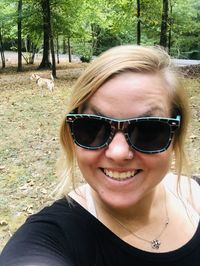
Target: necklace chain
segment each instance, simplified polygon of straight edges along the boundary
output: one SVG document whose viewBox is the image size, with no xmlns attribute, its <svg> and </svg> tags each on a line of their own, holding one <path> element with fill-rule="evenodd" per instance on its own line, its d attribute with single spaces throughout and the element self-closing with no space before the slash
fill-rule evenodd
<svg viewBox="0 0 200 266">
<path fill-rule="evenodd" d="M 159 234 L 152 240 L 149 240 L 142 237 L 135 233 L 129 228 L 125 225 L 118 219 L 113 215 L 110 212 L 109 214 L 116 222 L 128 232 L 134 236 L 135 237 L 143 241 L 150 243 L 152 249 L 159 249 L 161 244 L 161 241 L 159 240 L 163 233 L 166 229 L 169 223 L 168 210 L 167 211 L 166 196 L 166 192 L 164 189 L 165 193 L 165 205 L 166 219 L 163 227 Z"/>
</svg>

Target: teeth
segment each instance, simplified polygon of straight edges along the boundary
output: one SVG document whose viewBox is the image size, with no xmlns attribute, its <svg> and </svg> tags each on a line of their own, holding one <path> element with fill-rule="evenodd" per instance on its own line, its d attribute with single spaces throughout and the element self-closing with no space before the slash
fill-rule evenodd
<svg viewBox="0 0 200 266">
<path fill-rule="evenodd" d="M 138 170 L 124 172 L 110 171 L 112 170 L 103 169 L 103 172 L 109 177 L 113 179 L 119 180 L 123 180 L 128 179 L 134 176 L 138 173 Z"/>
</svg>

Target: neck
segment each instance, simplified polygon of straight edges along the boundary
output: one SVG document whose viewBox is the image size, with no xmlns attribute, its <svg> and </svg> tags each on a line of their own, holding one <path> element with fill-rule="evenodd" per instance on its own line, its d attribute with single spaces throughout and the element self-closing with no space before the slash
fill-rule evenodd
<svg viewBox="0 0 200 266">
<path fill-rule="evenodd" d="M 145 226 L 146 224 L 150 224 L 156 221 L 160 218 L 160 214 L 161 212 L 164 216 L 165 214 L 165 194 L 163 186 L 160 183 L 155 189 L 150 192 L 138 202 L 135 204 L 126 208 L 121 209 L 106 205 L 96 194 L 93 190 L 92 194 L 95 202 L 95 205 L 98 217 L 106 217 L 111 216 L 109 217 L 114 217 L 124 223 L 129 224 L 133 224 L 133 222 L 136 227 L 139 226 Z"/>
<path fill-rule="evenodd" d="M 141 246 L 141 248 L 144 248 L 144 244 L 149 245 L 148 249 L 158 250 L 162 242 L 162 237 L 169 223 L 169 219 L 167 207 L 166 196 L 166 192 L 163 186 L 163 189 L 157 189 L 153 192 L 147 195 L 144 204 L 144 199 L 138 203 L 136 208 L 127 215 L 122 216 L 121 212 L 117 212 L 113 209 L 109 208 L 100 202 L 96 200 L 97 218 L 104 224 L 112 231 L 121 238 L 127 242 L 133 245 L 137 242 L 136 246 Z M 143 209 L 139 209 L 140 206 Z M 146 210 L 146 212 L 143 211 Z"/>
</svg>

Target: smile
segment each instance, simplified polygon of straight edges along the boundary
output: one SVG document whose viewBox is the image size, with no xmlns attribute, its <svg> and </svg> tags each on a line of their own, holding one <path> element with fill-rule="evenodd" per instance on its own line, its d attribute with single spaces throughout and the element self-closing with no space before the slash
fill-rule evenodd
<svg viewBox="0 0 200 266">
<path fill-rule="evenodd" d="M 118 181 L 122 181 L 132 178 L 141 171 L 140 169 L 131 171 L 127 171 L 123 172 L 114 171 L 106 169 L 102 169 L 102 170 L 106 176 L 110 178 Z"/>
</svg>

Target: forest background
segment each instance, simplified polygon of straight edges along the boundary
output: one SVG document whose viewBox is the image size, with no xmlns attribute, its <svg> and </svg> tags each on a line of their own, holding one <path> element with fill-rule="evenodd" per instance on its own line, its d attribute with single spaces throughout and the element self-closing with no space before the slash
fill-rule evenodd
<svg viewBox="0 0 200 266">
<path fill-rule="evenodd" d="M 1 103 L 0 118 L 0 250 L 20 225 L 24 222 L 27 217 L 52 200 L 50 194 L 57 182 L 55 171 L 55 164 L 59 154 L 59 125 L 65 113 L 65 108 L 72 86 L 81 73 L 94 58 L 107 49 L 117 45 L 125 44 L 162 45 L 175 59 L 193 59 L 200 60 L 200 1 L 193 0 L 57 0 L 0 0 L 0 59 L 1 64 L 0 75 L 0 99 Z M 191 165 L 191 171 L 193 176 L 199 177 L 200 173 L 199 159 L 200 155 L 200 130 L 199 126 L 200 118 L 200 65 L 181 67 L 191 102 L 192 120 L 188 136 L 187 147 Z M 30 80 L 31 73 L 36 73 L 43 77 L 48 77 L 52 74 L 55 80 L 55 89 L 53 93 L 46 91 L 43 98 L 35 83 Z"/>
</svg>

